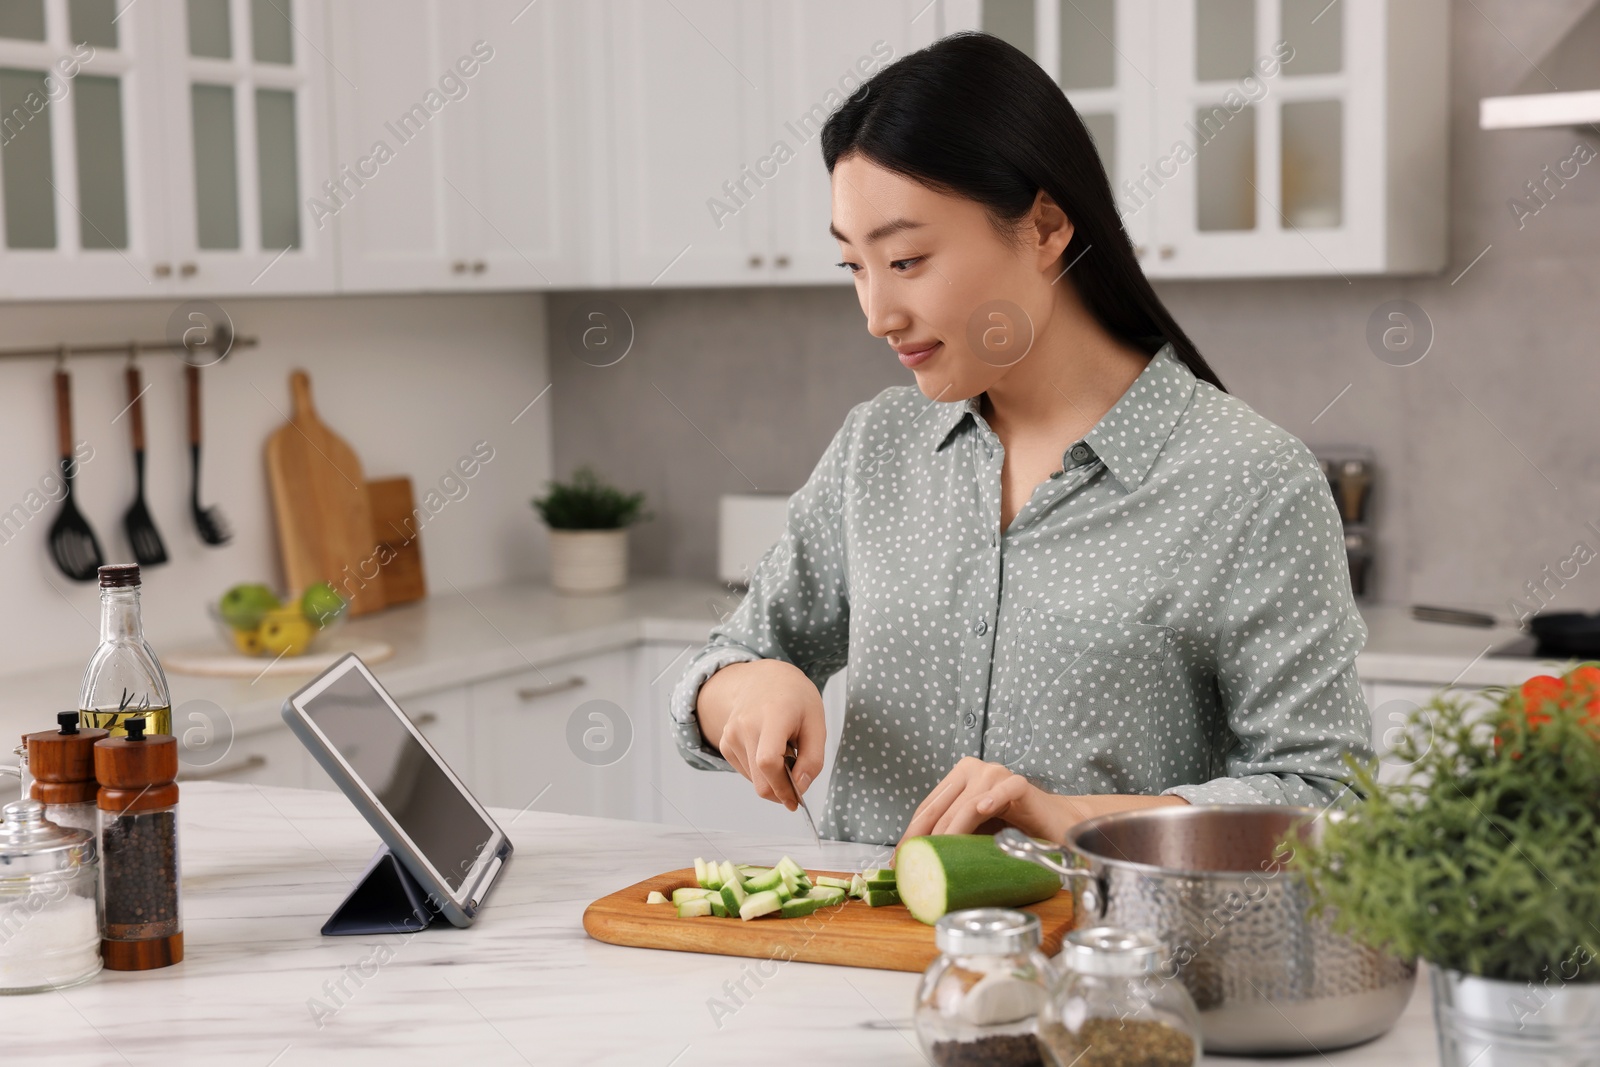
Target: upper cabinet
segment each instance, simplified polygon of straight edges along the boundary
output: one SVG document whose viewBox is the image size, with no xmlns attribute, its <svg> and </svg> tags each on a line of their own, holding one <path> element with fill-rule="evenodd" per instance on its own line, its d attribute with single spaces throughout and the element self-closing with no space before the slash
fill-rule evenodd
<svg viewBox="0 0 1600 1067">
<path fill-rule="evenodd" d="M 347 291 L 579 288 L 609 281 L 609 238 L 602 213 L 605 171 L 602 81 L 600 50 L 604 11 L 576 0 L 340 0 L 331 10 L 335 165 L 312 207 L 319 225 L 339 234 L 342 286 Z"/>
<path fill-rule="evenodd" d="M 1446 261 L 1448 30 L 1446 0 L 1079 0 L 947 0 L 950 28 L 984 28 L 1021 47 L 1053 75 L 1084 119 L 1105 162 L 1123 220 L 1150 278 L 1184 278 L 1438 272 Z"/>
<path fill-rule="evenodd" d="M 299 216 L 303 191 L 326 164 L 323 13 L 319 0 L 190 0 L 123 6 L 112 0 L 17 0 L 0 8 L 0 109 L 6 117 L 0 152 L 4 207 L 0 248 L 0 293 L 13 298 L 203 295 L 329 291 L 335 283 L 332 243 L 305 229 Z"/>
</svg>

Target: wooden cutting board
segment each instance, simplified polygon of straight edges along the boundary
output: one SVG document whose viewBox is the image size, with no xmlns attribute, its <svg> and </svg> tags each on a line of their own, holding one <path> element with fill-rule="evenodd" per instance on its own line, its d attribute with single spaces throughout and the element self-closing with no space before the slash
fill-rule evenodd
<svg viewBox="0 0 1600 1067">
<path fill-rule="evenodd" d="M 367 486 L 386 605 L 393 605 L 420 600 L 426 596 L 426 585 L 411 478 L 402 476 L 368 481 Z"/>
<path fill-rule="evenodd" d="M 616 945 L 810 962 L 921 973 L 938 956 L 933 927 L 917 921 L 902 904 L 873 908 L 854 898 L 842 905 L 822 909 L 803 919 L 678 918 L 671 904 L 646 904 L 648 893 L 655 889 L 670 897 L 673 889 L 697 885 L 693 867 L 660 874 L 591 902 L 583 913 L 583 928 L 594 939 Z M 1042 923 L 1042 951 L 1053 956 L 1072 927 L 1072 893 L 1064 890 L 1054 898 L 1018 909 L 1038 914 Z M 852 872 L 807 870 L 812 873 L 848 878 Z"/>
<path fill-rule="evenodd" d="M 290 376 L 292 406 L 289 422 L 268 437 L 265 452 L 282 562 L 289 591 L 294 594 L 319 581 L 329 581 L 349 602 L 349 613 L 356 616 L 380 609 L 387 603 L 374 556 L 375 542 L 367 486 L 359 460 L 351 447 L 320 420 L 313 405 L 309 377 L 297 369 Z"/>
</svg>

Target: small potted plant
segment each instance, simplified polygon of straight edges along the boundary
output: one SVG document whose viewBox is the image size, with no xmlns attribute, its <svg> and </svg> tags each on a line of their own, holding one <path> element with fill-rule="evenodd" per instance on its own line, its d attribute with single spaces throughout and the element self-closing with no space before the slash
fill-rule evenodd
<svg viewBox="0 0 1600 1067">
<path fill-rule="evenodd" d="M 1486 702 L 1441 694 L 1411 715 L 1402 736 L 1384 759 L 1402 764 L 1395 782 L 1379 782 L 1376 765 L 1351 764 L 1358 800 L 1323 822 L 1319 838 L 1299 850 L 1292 863 L 1304 870 L 1321 906 L 1335 909 L 1335 925 L 1376 947 L 1429 961 L 1442 1067 L 1466 1067 L 1493 1046 L 1493 1063 L 1579 1063 L 1600 1047 L 1600 665 L 1582 664 L 1560 677 L 1539 675 L 1516 689 L 1487 689 Z"/>
<path fill-rule="evenodd" d="M 551 481 L 548 493 L 531 501 L 550 530 L 552 584 L 563 593 L 585 594 L 613 592 L 625 586 L 627 574 L 627 526 L 651 515 L 643 510 L 644 493 L 628 494 L 603 482 L 589 466 L 582 466 L 575 471 L 570 483 Z"/>
</svg>

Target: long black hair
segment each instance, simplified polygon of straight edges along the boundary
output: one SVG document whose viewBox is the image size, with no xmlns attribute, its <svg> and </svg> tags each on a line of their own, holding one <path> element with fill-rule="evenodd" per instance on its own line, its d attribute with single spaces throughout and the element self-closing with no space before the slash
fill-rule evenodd
<svg viewBox="0 0 1600 1067">
<path fill-rule="evenodd" d="M 1201 379 L 1223 389 L 1221 381 L 1163 304 L 1142 272 L 1115 205 L 1110 183 L 1087 128 L 1055 82 L 1026 54 L 995 36 L 971 30 L 951 35 L 902 58 L 876 73 L 826 120 L 819 142 L 830 175 L 839 159 L 853 153 L 929 187 L 963 196 L 985 206 L 1002 230 L 1014 227 L 1031 209 L 1039 190 L 1044 190 L 1073 222 L 1074 233 L 1061 258 L 1073 266 L 1071 280 L 1088 309 L 1109 333 L 1151 354 L 1170 341 L 1178 358 Z"/>
</svg>

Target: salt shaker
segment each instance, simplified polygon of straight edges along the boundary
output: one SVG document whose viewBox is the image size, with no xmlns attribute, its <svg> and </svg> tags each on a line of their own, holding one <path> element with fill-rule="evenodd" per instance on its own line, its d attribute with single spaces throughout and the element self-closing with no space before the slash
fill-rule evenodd
<svg viewBox="0 0 1600 1067">
<path fill-rule="evenodd" d="M 952 912 L 937 920 L 934 937 L 941 954 L 924 974 L 916 997 L 915 1022 L 924 1049 L 937 1067 L 1038 1067 L 1042 1062 L 1035 1038 L 1036 1015 L 1047 1002 L 1054 974 L 1050 963 L 1040 950 L 1041 928 L 1037 914 L 1002 908 L 977 908 Z"/>
<path fill-rule="evenodd" d="M 80 729 L 78 711 L 65 711 L 57 714 L 58 730 L 24 734 L 27 765 L 33 780 L 30 790 L 31 797 L 44 803 L 44 817 L 59 826 L 79 828 L 95 833 L 98 829 L 97 800 L 98 786 L 93 767 L 93 747 L 95 742 L 108 736 L 108 731 L 101 729 Z"/>
<path fill-rule="evenodd" d="M 102 877 L 105 912 L 105 938 L 102 948 L 106 968 L 116 970 L 144 970 L 172 965 L 183 959 L 177 838 L 177 740 L 169 735 L 145 734 L 145 720 L 137 717 L 125 721 L 126 736 L 105 737 L 94 744 L 102 850 Z"/>
<path fill-rule="evenodd" d="M 101 929 L 97 895 L 98 867 L 95 835 L 86 829 L 60 827 L 44 818 L 44 805 L 36 799 L 24 799 L 4 805 L 0 829 L 0 994 L 39 992 L 71 986 L 88 980 L 101 970 Z"/>
<path fill-rule="evenodd" d="M 1200 1062 L 1202 1050 L 1198 1011 L 1182 982 L 1159 975 L 1161 944 L 1151 935 L 1110 926 L 1098 926 L 1070 932 L 1056 961 L 1062 970 L 1050 1000 L 1038 1018 L 1038 1040 L 1048 1067 L 1066 1067 L 1088 1063 L 1137 1064 L 1141 1067 L 1189 1067 Z"/>
</svg>

